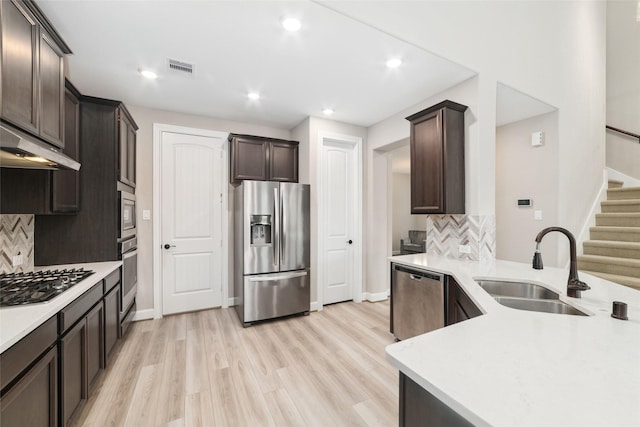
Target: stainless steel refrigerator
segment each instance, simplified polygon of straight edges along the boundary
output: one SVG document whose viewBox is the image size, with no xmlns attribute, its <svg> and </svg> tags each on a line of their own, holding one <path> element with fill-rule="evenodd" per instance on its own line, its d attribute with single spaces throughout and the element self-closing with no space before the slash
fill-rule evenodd
<svg viewBox="0 0 640 427">
<path fill-rule="evenodd" d="M 236 310 L 243 325 L 248 327 L 252 322 L 299 313 L 309 314 L 310 305 L 310 282 L 309 278 L 310 256 L 310 185 L 264 181 L 244 181 L 234 190 L 234 293 L 237 299 Z"/>
</svg>

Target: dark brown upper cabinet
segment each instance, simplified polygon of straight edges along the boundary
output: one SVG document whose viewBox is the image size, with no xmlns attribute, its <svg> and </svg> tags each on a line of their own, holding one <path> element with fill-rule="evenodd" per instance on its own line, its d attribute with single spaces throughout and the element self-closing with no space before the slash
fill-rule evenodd
<svg viewBox="0 0 640 427">
<path fill-rule="evenodd" d="M 76 212 L 80 210 L 80 172 L 72 170 L 51 171 L 51 191 L 52 195 L 51 206 L 51 211 L 57 213 L 65 213 Z M 80 162 L 80 94 L 71 83 L 66 81 L 64 112 L 65 125 L 64 138 L 65 146 L 63 152 L 70 157 Z"/>
<path fill-rule="evenodd" d="M 0 168 L 0 213 L 11 214 L 27 213 L 41 215 L 75 213 L 80 210 L 80 171 L 70 170 L 43 170 Z M 72 84 L 67 81 L 65 90 L 64 105 L 64 144 L 63 153 L 80 162 L 80 140 L 79 136 L 80 116 L 80 95 Z"/>
<path fill-rule="evenodd" d="M 63 56 L 71 52 L 33 1 L 24 0 L 8 0 L 0 2 L 0 9 L 2 33 L 1 90 L 2 95 L 1 108 L 1 118 L 57 147 L 64 147 L 64 108 L 65 86 Z"/>
<path fill-rule="evenodd" d="M 123 116 L 129 121 L 131 133 L 138 128 L 121 101 L 85 96 L 80 99 L 80 137 L 82 144 L 81 149 L 80 190 L 81 210 L 75 215 L 49 215 L 37 217 L 35 223 L 34 237 L 37 242 L 34 252 L 34 261 L 36 265 L 47 265 L 115 260 L 120 256 L 117 236 L 119 235 L 119 202 L 118 191 L 134 192 L 130 179 L 128 184 L 119 181 L 120 177 L 123 151 L 120 147 L 121 124 Z M 59 241 L 67 242 L 62 251 L 59 247 Z"/>
<path fill-rule="evenodd" d="M 447 100 L 407 117 L 410 122 L 411 201 L 411 214 L 461 214 L 465 212 L 465 183 L 464 150 L 465 135 L 464 114 L 466 106 Z"/>
<path fill-rule="evenodd" d="M 138 128 L 125 107 L 122 104 L 118 110 L 118 124 L 119 134 L 118 138 L 119 156 L 119 181 L 135 189 L 136 183 L 136 132 Z"/>
<path fill-rule="evenodd" d="M 230 134 L 229 138 L 230 146 L 230 180 L 233 184 L 244 180 L 250 180 L 298 182 L 298 148 L 299 142 L 276 139 L 247 135 Z"/>
</svg>

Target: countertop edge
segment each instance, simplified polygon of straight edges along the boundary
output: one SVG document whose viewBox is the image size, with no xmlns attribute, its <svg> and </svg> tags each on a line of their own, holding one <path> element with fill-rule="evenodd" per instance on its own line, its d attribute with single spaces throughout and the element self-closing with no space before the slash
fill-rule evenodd
<svg viewBox="0 0 640 427">
<path fill-rule="evenodd" d="M 537 328 L 542 321 L 548 331 L 549 325 L 566 330 L 576 327 L 570 317 L 545 318 L 539 313 L 516 310 L 500 305 L 487 293 L 475 284 L 474 278 L 487 277 L 499 277 L 503 279 L 525 279 L 546 285 L 560 294 L 560 300 L 575 306 L 586 312 L 592 320 L 581 327 L 593 327 L 597 324 L 606 326 L 597 330 L 601 333 L 611 327 L 610 300 L 620 296 L 629 303 L 629 321 L 618 321 L 628 340 L 640 325 L 640 295 L 639 291 L 580 272 L 581 278 L 594 286 L 580 299 L 566 297 L 566 284 L 568 273 L 567 269 L 550 267 L 543 270 L 531 270 L 528 264 L 500 260 L 480 261 L 463 261 L 423 254 L 401 257 L 389 257 L 387 262 L 449 275 L 455 278 L 466 293 L 485 314 L 450 326 L 389 345 L 385 349 L 385 357 L 390 364 L 466 419 L 475 425 L 526 424 L 526 420 L 541 423 L 548 422 L 548 414 L 521 412 L 522 407 L 516 405 L 504 414 L 496 414 L 494 404 L 487 405 L 485 398 L 469 398 L 469 393 L 460 393 L 461 387 L 466 388 L 466 384 L 460 375 L 471 374 L 480 366 L 472 362 L 463 374 L 454 373 L 458 368 L 444 366 L 436 371 L 425 367 L 439 363 L 467 363 L 460 357 L 451 358 L 445 355 L 462 345 L 458 345 L 467 333 L 484 336 L 487 327 L 491 329 L 504 322 L 514 323 L 531 316 L 527 323 L 535 323 Z M 569 420 L 584 421 L 585 414 L 596 415 L 591 421 L 602 419 L 603 412 L 588 411 L 574 419 L 576 413 L 565 406 L 563 415 L 558 420 L 565 423 Z M 638 410 L 626 407 L 609 421 L 625 422 L 636 416 Z M 633 385 L 629 391 L 632 396 L 640 396 L 640 389 L 632 379 Z M 436 349 L 436 355 L 425 354 L 429 347 Z M 594 387 L 610 386 L 611 383 L 593 383 Z M 450 369 L 455 379 L 452 385 L 447 374 Z M 477 389 L 479 378 L 490 379 L 481 374 L 475 381 Z M 532 381 L 532 374 L 526 374 L 528 381 Z M 598 354 L 601 363 L 606 355 Z M 531 383 L 525 393 L 531 391 Z M 485 356 L 494 350 L 484 352 Z M 446 345 L 438 350 L 440 344 Z M 637 348 L 633 354 L 640 352 Z M 536 393 L 525 396 L 540 395 Z"/>
<path fill-rule="evenodd" d="M 62 309 L 71 303 L 122 265 L 122 261 L 108 261 L 106 262 L 59 265 L 47 267 L 37 267 L 38 270 L 51 268 L 60 269 L 81 267 L 87 269 L 94 270 L 93 274 L 82 281 L 48 302 L 35 304 L 0 308 L 0 355 L 56 314 Z"/>
</svg>

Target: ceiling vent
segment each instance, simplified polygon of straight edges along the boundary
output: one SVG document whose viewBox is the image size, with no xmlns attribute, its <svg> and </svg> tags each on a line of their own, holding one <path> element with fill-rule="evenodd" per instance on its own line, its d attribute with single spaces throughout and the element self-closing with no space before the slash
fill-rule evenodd
<svg viewBox="0 0 640 427">
<path fill-rule="evenodd" d="M 194 73 L 194 65 L 184 62 L 172 59 L 168 59 L 168 67 L 171 72 L 178 74 L 192 76 Z"/>
</svg>

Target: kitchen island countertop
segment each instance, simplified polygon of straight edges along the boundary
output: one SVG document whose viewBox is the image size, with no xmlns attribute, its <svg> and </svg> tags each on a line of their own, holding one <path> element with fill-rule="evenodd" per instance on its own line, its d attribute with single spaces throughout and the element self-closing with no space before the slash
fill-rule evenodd
<svg viewBox="0 0 640 427">
<path fill-rule="evenodd" d="M 2 353 L 38 327 L 92 287 L 122 265 L 121 261 L 104 262 L 60 265 L 36 267 L 36 270 L 82 268 L 95 271 L 94 273 L 56 297 L 47 302 L 7 307 L 0 308 L 0 353 Z"/>
<path fill-rule="evenodd" d="M 482 309 L 484 315 L 390 345 L 386 349 L 386 356 L 392 365 L 475 425 L 515 426 L 520 425 L 543 426 L 607 426 L 640 425 L 640 291 L 626 287 L 580 272 L 580 278 L 591 286 L 591 290 L 583 292 L 580 299 L 566 297 L 567 269 L 546 267 L 542 270 L 533 270 L 531 265 L 506 261 L 461 261 L 424 254 L 390 257 L 391 262 L 452 275 L 468 295 Z M 586 312 L 589 316 L 562 315 L 518 310 L 502 306 L 480 287 L 473 279 L 482 277 L 519 279 L 542 284 L 560 293 L 560 299 Z M 611 318 L 612 301 L 622 301 L 628 304 L 628 321 Z"/>
</svg>

